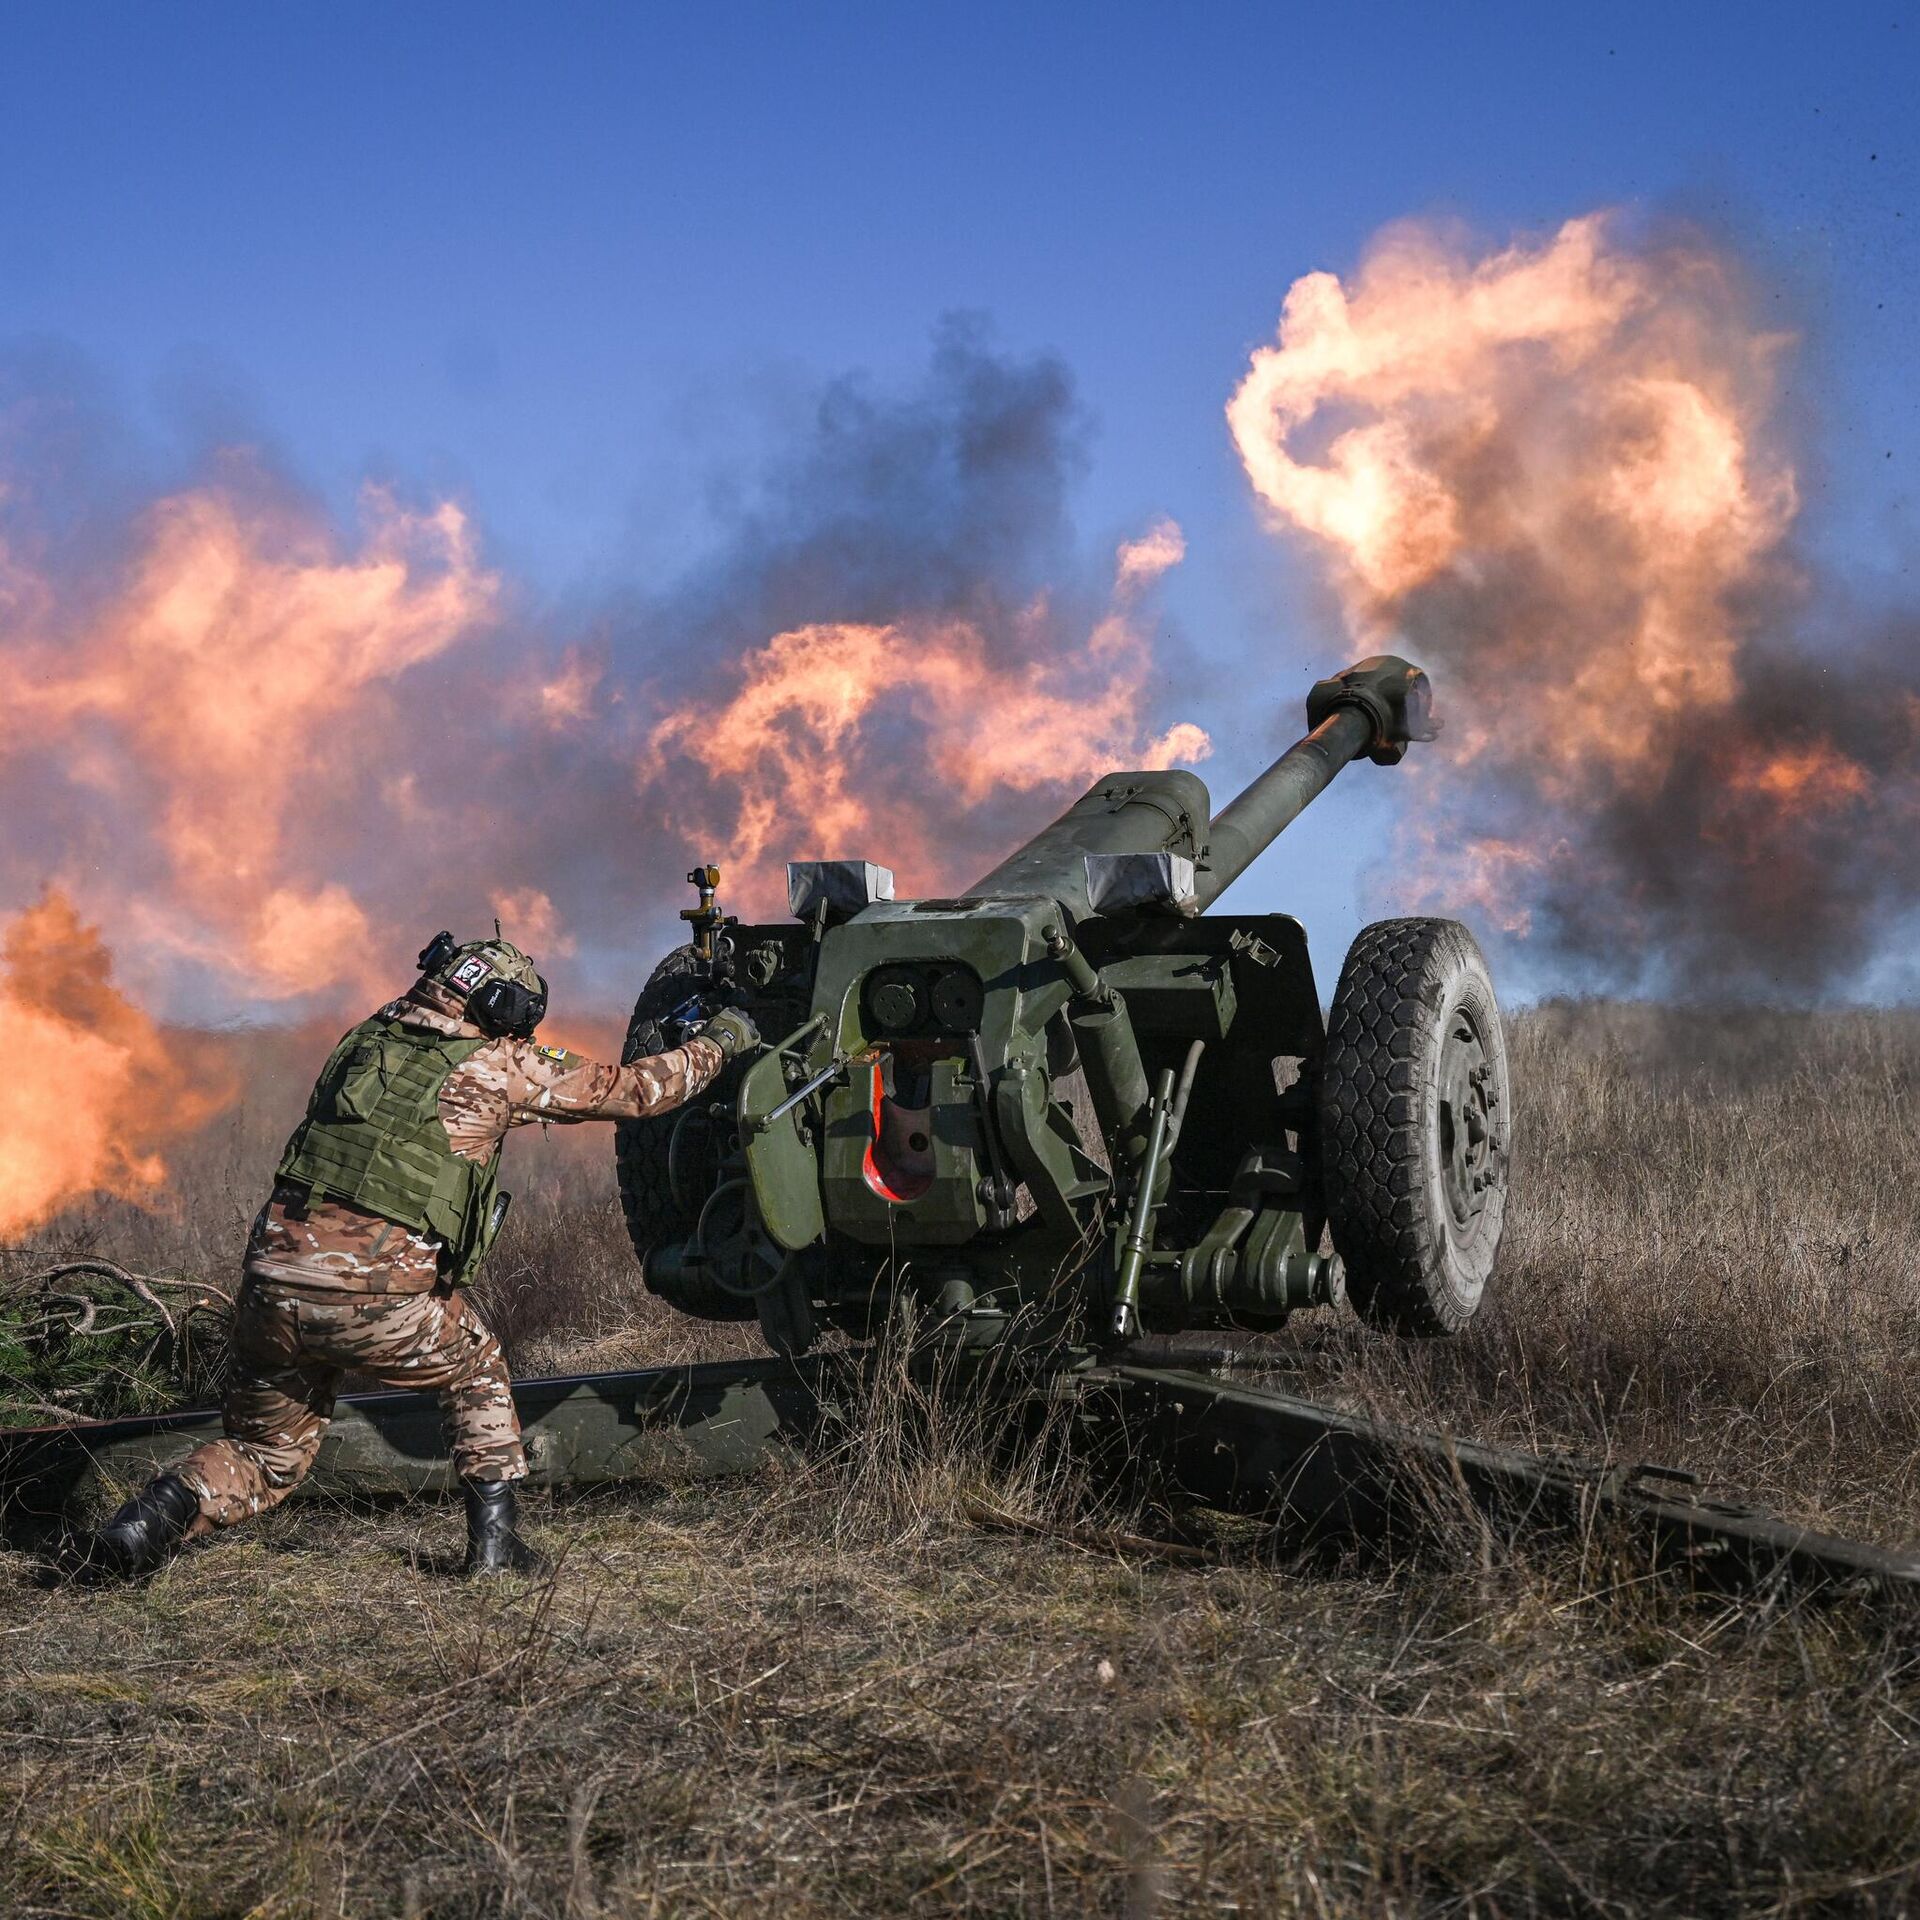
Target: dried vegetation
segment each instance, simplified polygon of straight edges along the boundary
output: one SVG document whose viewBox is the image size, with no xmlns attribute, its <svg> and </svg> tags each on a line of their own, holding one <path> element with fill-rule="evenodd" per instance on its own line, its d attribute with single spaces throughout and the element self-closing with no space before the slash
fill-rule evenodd
<svg viewBox="0 0 1920 1920">
<path fill-rule="evenodd" d="M 1495 1553 L 1469 1528 L 1396 1565 L 1300 1566 L 1245 1523 L 1189 1531 L 1187 1553 L 1158 1552 L 1037 1458 L 995 1469 L 976 1419 L 893 1385 L 844 1456 L 730 1485 L 664 1484 L 539 1504 L 535 1524 L 564 1557 L 552 1586 L 475 1592 L 445 1578 L 458 1518 L 431 1503 L 356 1515 L 308 1503 L 183 1560 L 143 1593 L 48 1590 L 15 1558 L 0 1583 L 0 1907 L 43 1915 L 884 1913 L 1907 1914 L 1920 1900 L 1920 1632 L 1852 1607 L 1716 1609 L 1567 1548 Z M 1501 1295 L 1462 1342 L 1407 1350 L 1303 1319 L 1276 1356 L 1299 1385 L 1515 1439 L 1688 1462 L 1795 1512 L 1882 1539 L 1920 1536 L 1914 1277 L 1920 1265 L 1920 1022 L 1898 1016 L 1766 1017 L 1548 1007 L 1517 1022 L 1524 1158 Z M 739 1335 L 668 1320 L 636 1296 L 598 1154 L 522 1152 L 513 1257 L 493 1274 L 494 1306 L 524 1367 L 587 1346 L 594 1363 L 737 1349 Z M 205 1146 L 180 1219 L 68 1221 L 60 1236 L 166 1269 L 225 1263 L 285 1114 L 269 1102 Z"/>
</svg>

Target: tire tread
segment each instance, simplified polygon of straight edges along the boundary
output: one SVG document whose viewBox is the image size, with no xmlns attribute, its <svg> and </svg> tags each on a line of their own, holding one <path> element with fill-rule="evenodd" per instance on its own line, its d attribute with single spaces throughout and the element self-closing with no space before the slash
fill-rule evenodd
<svg viewBox="0 0 1920 1920">
<path fill-rule="evenodd" d="M 619 1121 L 615 1128 L 615 1163 L 623 1215 L 634 1250 L 643 1263 L 654 1245 L 690 1233 L 695 1223 L 675 1202 L 669 1177 L 668 1154 L 679 1112 Z M 620 1057 L 623 1065 L 661 1050 L 666 1042 L 662 1019 L 683 1001 L 697 966 L 691 945 L 672 949 L 655 967 L 636 1001 Z"/>
<path fill-rule="evenodd" d="M 1326 1205 L 1335 1245 L 1346 1267 L 1349 1296 L 1363 1318 L 1402 1333 L 1428 1337 L 1459 1332 L 1470 1316 L 1434 1278 L 1434 1245 L 1445 1228 L 1432 1209 L 1442 1203 L 1429 1189 L 1416 1057 L 1424 1021 L 1446 993 L 1449 977 L 1463 964 L 1485 971 L 1477 946 L 1458 923 L 1431 917 L 1381 921 L 1362 929 L 1347 957 L 1332 1005 L 1320 1078 L 1320 1132 Z"/>
</svg>

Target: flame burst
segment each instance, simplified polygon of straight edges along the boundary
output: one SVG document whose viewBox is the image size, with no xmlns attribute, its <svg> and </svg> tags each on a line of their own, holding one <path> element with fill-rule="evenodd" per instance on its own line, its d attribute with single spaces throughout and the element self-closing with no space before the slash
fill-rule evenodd
<svg viewBox="0 0 1920 1920">
<path fill-rule="evenodd" d="M 1159 767 L 1206 757 L 1209 737 L 1189 722 L 1148 738 L 1140 720 L 1151 655 L 1133 617 L 1142 592 L 1185 554 L 1180 528 L 1166 520 L 1119 550 L 1111 604 L 1081 647 L 1054 653 L 1043 644 L 1044 607 L 1030 610 L 1007 658 L 997 654 L 979 625 L 961 619 L 818 624 L 780 633 L 739 662 L 719 697 L 686 703 L 652 728 L 640 772 L 674 829 L 728 849 L 730 886 L 751 913 L 779 913 L 784 903 L 783 862 L 792 857 L 872 857 L 900 869 L 904 889 L 929 892 L 960 881 L 992 836 L 969 830 L 967 816 L 1009 795 L 1063 792 L 1120 763 Z"/>
<path fill-rule="evenodd" d="M 1288 292 L 1275 345 L 1258 350 L 1227 414 L 1247 474 L 1276 526 L 1308 536 L 1360 644 L 1401 646 L 1435 670 L 1448 719 L 1447 752 L 1426 758 L 1415 804 L 1423 896 L 1473 904 L 1498 927 L 1536 934 L 1604 979 L 1814 989 L 1871 947 L 1870 918 L 1885 889 L 1871 850 L 1892 847 L 1915 760 L 1884 719 L 1863 718 L 1871 670 L 1843 652 L 1815 665 L 1783 629 L 1804 583 L 1784 552 L 1798 497 L 1775 417 L 1787 337 L 1760 324 L 1737 264 L 1697 236 L 1635 245 L 1612 217 L 1573 219 L 1549 239 L 1479 256 L 1459 240 L 1413 224 L 1383 234 L 1350 282 L 1315 272 Z M 1894 761 L 1894 782 L 1868 777 L 1868 743 Z"/>
<path fill-rule="evenodd" d="M 51 890 L 8 924 L 0 950 L 0 1052 L 10 1065 L 0 1084 L 0 1236 L 11 1236 L 91 1191 L 103 1189 L 133 1198 L 154 1191 L 166 1177 L 162 1148 L 203 1124 L 233 1096 L 230 1082 L 191 1049 L 175 1046 L 113 986 L 110 959 L 96 929 L 83 923 L 66 897 Z"/>
<path fill-rule="evenodd" d="M 342 815 L 366 825 L 367 797 L 396 733 L 382 696 L 398 677 L 443 653 L 486 617 L 494 591 L 456 506 L 413 515 L 379 492 L 367 496 L 367 535 L 358 553 L 343 554 L 322 523 L 250 477 L 161 500 L 142 517 L 125 563 L 104 587 L 50 579 L 18 555 L 0 552 L 0 770 L 20 827 L 5 861 L 15 885 L 65 878 L 10 924 L 0 1023 L 16 1066 L 0 1099 L 0 1231 L 16 1231 L 92 1189 L 138 1198 L 163 1180 L 162 1145 L 198 1127 L 229 1094 L 112 984 L 108 948 L 79 912 L 111 921 L 117 945 L 150 983 L 182 961 L 208 969 L 244 1004 L 324 992 L 332 999 L 391 991 L 356 875 L 329 871 L 327 827 Z"/>
<path fill-rule="evenodd" d="M 345 771 L 375 761 L 387 738 L 375 697 L 386 684 L 449 648 L 487 614 L 495 582 L 477 567 L 465 518 L 450 503 L 416 516 L 378 492 L 368 495 L 368 536 L 360 554 L 342 557 L 313 518 L 233 490 L 180 494 L 153 507 L 123 581 L 101 604 L 63 618 L 59 596 L 35 583 L 28 613 L 0 634 L 0 768 L 52 751 L 120 835 L 150 846 L 160 871 L 125 908 L 144 940 L 223 966 L 244 979 L 249 996 L 282 997 L 367 981 L 369 929 L 365 910 L 347 884 L 308 865 L 311 814 Z"/>
</svg>

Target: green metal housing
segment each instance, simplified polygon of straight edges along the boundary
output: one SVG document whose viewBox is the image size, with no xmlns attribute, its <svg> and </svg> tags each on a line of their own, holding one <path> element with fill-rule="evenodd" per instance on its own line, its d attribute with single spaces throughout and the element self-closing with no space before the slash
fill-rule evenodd
<svg viewBox="0 0 1920 1920">
<path fill-rule="evenodd" d="M 1311 1087 L 1325 1038 L 1319 992 L 1301 925 L 1284 915 L 1198 915 L 1350 760 L 1364 753 L 1389 762 L 1426 731 L 1426 682 L 1417 668 L 1383 657 L 1320 684 L 1308 709 L 1312 730 L 1215 819 L 1205 783 L 1184 769 L 1109 774 L 1029 842 L 956 897 L 817 908 L 805 923 L 726 928 L 709 971 L 759 1021 L 770 1048 L 720 1090 L 727 1110 L 677 1116 L 666 1153 L 680 1232 L 636 1220 L 653 1289 L 691 1313 L 758 1318 L 776 1351 L 804 1351 L 826 1326 L 864 1337 L 905 1289 L 972 1346 L 994 1346 L 1009 1333 L 1103 1344 L 1146 1330 L 1269 1324 L 1332 1295 Z"/>
</svg>

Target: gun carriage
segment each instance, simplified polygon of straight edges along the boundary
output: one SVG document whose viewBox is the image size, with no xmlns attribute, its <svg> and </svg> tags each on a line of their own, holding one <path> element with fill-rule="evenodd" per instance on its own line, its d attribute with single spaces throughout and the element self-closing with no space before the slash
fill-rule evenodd
<svg viewBox="0 0 1920 1920">
<path fill-rule="evenodd" d="M 693 940 L 664 958 L 638 1000 L 627 1057 L 667 1046 L 718 1002 L 743 1005 L 774 1044 L 687 1110 L 622 1126 L 616 1149 L 628 1222 L 652 1289 L 683 1312 L 757 1321 L 775 1352 L 803 1353 L 827 1326 L 863 1339 L 904 1291 L 965 1345 L 1078 1342 L 1098 1350 L 1149 1332 L 1268 1326 L 1345 1294 L 1367 1319 L 1402 1334 L 1456 1333 L 1475 1312 L 1499 1242 L 1506 1193 L 1510 1115 L 1505 1054 L 1492 984 L 1473 937 L 1456 922 L 1412 918 L 1369 926 L 1352 947 L 1325 1020 L 1302 926 L 1289 916 L 1208 911 L 1347 763 L 1362 756 L 1389 766 L 1433 731 L 1427 678 L 1405 660 L 1380 656 L 1315 685 L 1307 701 L 1308 732 L 1216 817 L 1204 782 L 1187 770 L 1112 772 L 1018 850 L 954 897 L 899 901 L 887 869 L 853 859 L 790 865 L 792 923 L 740 926 L 715 906 L 716 869 L 698 868 Z"/>
</svg>

